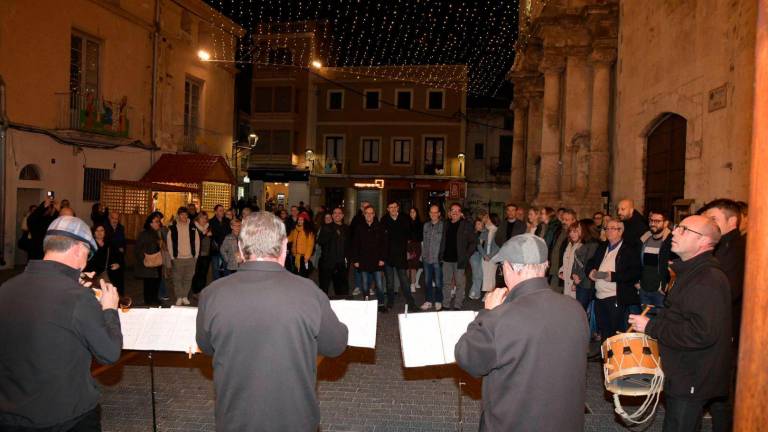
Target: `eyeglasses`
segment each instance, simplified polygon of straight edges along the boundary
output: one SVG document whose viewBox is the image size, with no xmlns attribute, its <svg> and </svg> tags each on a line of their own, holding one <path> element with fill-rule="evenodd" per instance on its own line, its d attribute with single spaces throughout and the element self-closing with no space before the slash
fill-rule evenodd
<svg viewBox="0 0 768 432">
<path fill-rule="evenodd" d="M 684 225 L 679 225 L 674 229 L 676 230 L 680 230 L 683 235 L 687 232 L 691 232 L 700 236 L 704 236 L 704 234 L 691 229 L 688 227 Z"/>
<path fill-rule="evenodd" d="M 649 219 L 650 224 L 651 223 L 658 224 L 662 224 L 664 221 L 664 219 Z"/>
</svg>

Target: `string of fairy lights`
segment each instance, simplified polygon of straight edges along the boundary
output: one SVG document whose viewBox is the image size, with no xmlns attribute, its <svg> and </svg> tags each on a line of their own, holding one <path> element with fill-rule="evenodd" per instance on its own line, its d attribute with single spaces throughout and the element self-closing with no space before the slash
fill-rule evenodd
<svg viewBox="0 0 768 432">
<path fill-rule="evenodd" d="M 404 80 L 448 89 L 461 90 L 473 95 L 495 96 L 504 82 L 504 76 L 514 59 L 514 47 L 517 36 L 519 11 L 517 1 L 481 0 L 207 0 L 212 15 L 221 13 L 233 21 L 209 19 L 216 30 L 208 35 L 212 49 L 212 60 L 273 65 L 307 67 L 317 60 L 325 67 L 332 67 L 336 73 L 347 73 L 351 77 L 379 77 L 383 79 Z M 466 65 L 466 69 L 456 68 L 430 68 L 423 65 Z M 245 29 L 246 33 L 238 42 L 232 36 L 240 31 L 232 22 Z"/>
</svg>

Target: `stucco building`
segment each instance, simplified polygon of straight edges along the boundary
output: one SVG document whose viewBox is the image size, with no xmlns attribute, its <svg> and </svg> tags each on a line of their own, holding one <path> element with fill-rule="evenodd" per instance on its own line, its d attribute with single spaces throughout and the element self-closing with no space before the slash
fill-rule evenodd
<svg viewBox="0 0 768 432">
<path fill-rule="evenodd" d="M 109 1 L 71 0 L 0 1 L 0 74 L 2 78 L 4 99 L 0 111 L 4 130 L 3 155 L 3 242 L 5 262 L 11 266 L 17 258 L 15 248 L 20 222 L 29 205 L 41 203 L 49 190 L 59 199 L 68 199 L 77 214 L 87 220 L 92 206 L 99 199 L 101 182 L 105 180 L 139 180 L 163 152 L 199 152 L 229 157 L 232 148 L 235 70 L 232 65 L 237 38 L 243 35 L 243 30 L 200 0 L 131 0 Z M 198 57 L 201 50 L 220 62 L 205 62 Z"/>
<path fill-rule="evenodd" d="M 640 208 L 656 208 L 670 213 L 693 210 L 715 197 L 746 199 L 748 191 L 756 9 L 754 2 L 647 1 L 641 2 L 610 0 L 524 0 L 522 4 L 517 58 L 509 76 L 515 83 L 515 135 L 513 148 L 512 195 L 540 205 L 571 206 L 586 214 L 625 197 L 633 198 Z"/>
</svg>

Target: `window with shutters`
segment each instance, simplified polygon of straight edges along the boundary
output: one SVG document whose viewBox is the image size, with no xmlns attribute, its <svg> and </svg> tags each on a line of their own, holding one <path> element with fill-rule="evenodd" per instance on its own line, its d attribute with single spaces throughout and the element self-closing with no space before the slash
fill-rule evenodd
<svg viewBox="0 0 768 432">
<path fill-rule="evenodd" d="M 393 157 L 392 162 L 396 165 L 405 165 L 410 164 L 411 160 L 411 153 L 412 139 L 408 138 L 393 138 Z"/>
<path fill-rule="evenodd" d="M 379 163 L 380 138 L 364 138 L 361 140 L 362 144 L 362 164 L 375 164 Z"/>
</svg>

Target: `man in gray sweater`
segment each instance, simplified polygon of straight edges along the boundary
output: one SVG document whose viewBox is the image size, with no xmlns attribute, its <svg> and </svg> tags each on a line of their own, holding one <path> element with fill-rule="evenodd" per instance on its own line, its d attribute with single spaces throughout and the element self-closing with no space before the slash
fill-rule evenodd
<svg viewBox="0 0 768 432">
<path fill-rule="evenodd" d="M 217 432 L 271 431 L 316 431 L 321 417 L 315 392 L 317 355 L 335 357 L 343 353 L 347 345 L 348 331 L 332 311 L 328 298 L 312 281 L 292 274 L 284 269 L 287 244 L 285 225 L 271 213 L 258 211 L 243 221 L 239 244 L 245 261 L 233 275 L 215 281 L 201 293 L 197 319 L 197 342 L 202 351 L 213 357 L 214 379 L 216 398 L 215 412 Z"/>
</svg>

